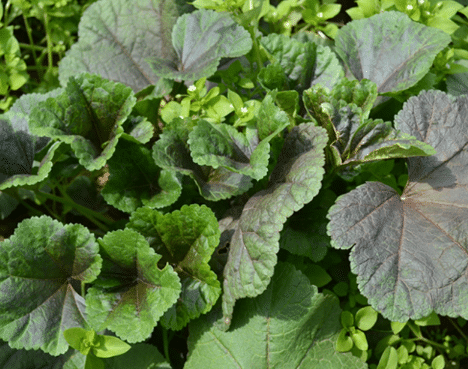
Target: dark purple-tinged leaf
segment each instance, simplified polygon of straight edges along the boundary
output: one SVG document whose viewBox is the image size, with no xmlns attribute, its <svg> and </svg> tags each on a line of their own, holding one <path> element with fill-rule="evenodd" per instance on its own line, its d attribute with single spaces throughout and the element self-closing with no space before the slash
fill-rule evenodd
<svg viewBox="0 0 468 369">
<path fill-rule="evenodd" d="M 136 93 L 151 85 L 156 85 L 154 95 L 163 95 L 169 93 L 172 88 L 172 82 L 165 78 L 161 78 L 154 73 L 145 59 L 150 58 L 163 58 L 169 60 L 174 60 L 176 55 L 172 45 L 171 36 L 172 29 L 178 17 L 193 8 L 182 0 L 101 0 L 89 6 L 84 13 L 80 21 L 78 34 L 80 38 L 61 61 L 59 67 L 59 78 L 62 85 L 66 85 L 70 77 L 82 72 L 98 74 L 107 79 L 125 84 L 130 87 Z"/>
<path fill-rule="evenodd" d="M 245 205 L 243 211 L 231 240 L 228 260 L 224 270 L 223 295 L 222 305 L 224 316 L 222 328 L 228 330 L 236 300 L 245 297 L 254 297 L 262 293 L 267 288 L 277 261 L 277 253 L 279 249 L 279 233 L 288 217 L 313 199 L 320 189 L 320 185 L 324 172 L 324 149 L 327 142 L 327 136 L 324 129 L 310 124 L 302 124 L 293 128 L 286 138 L 276 166 L 271 174 L 268 187 L 254 195 Z"/>
<path fill-rule="evenodd" d="M 190 324 L 190 333 L 188 341 L 189 355 L 185 369 L 210 369 L 227 368 L 260 369 L 279 368 L 290 369 L 331 368 L 350 369 L 367 368 L 367 364 L 349 353 L 344 354 L 336 351 L 334 346 L 341 327 L 339 319 L 340 311 L 337 297 L 317 293 L 317 287 L 311 285 L 307 277 L 288 263 L 278 263 L 268 288 L 259 296 L 253 299 L 243 299 L 237 303 L 232 322 L 232 329 L 227 332 L 220 331 L 214 324 L 221 314 L 217 314 L 220 309 L 214 309 L 207 316 L 203 316 Z"/>
<path fill-rule="evenodd" d="M 336 56 L 330 48 L 326 46 L 318 45 L 304 37 L 297 37 L 291 38 L 285 35 L 275 34 L 271 34 L 260 39 L 260 43 L 271 55 L 274 59 L 273 65 L 277 65 L 281 66 L 282 70 L 287 77 L 290 88 L 301 92 L 311 86 L 319 83 L 331 89 L 344 75 L 344 71 Z"/>
<path fill-rule="evenodd" d="M 159 320 L 166 310 L 176 302 L 181 290 L 181 286 L 178 276 L 170 265 L 165 265 L 161 270 L 158 265 L 161 255 L 156 254 L 142 235 L 133 230 L 127 229 L 108 233 L 99 241 L 103 258 L 102 271 L 93 287 L 89 289 L 86 295 L 86 310 L 90 324 L 97 332 L 106 328 L 116 333 L 118 337 L 132 343 L 143 341 L 148 338 Z"/>
<path fill-rule="evenodd" d="M 234 172 L 223 167 L 214 168 L 207 166 L 202 166 L 195 163 L 191 155 L 188 141 L 190 130 L 189 125 L 194 123 L 189 120 L 183 120 L 175 117 L 160 136 L 159 140 L 153 145 L 153 158 L 157 165 L 164 169 L 190 176 L 195 182 L 202 196 L 207 199 L 212 201 L 216 201 L 245 193 L 252 185 L 252 178 L 246 175 Z"/>
<path fill-rule="evenodd" d="M 121 138 L 114 154 L 108 162 L 110 175 L 109 179 L 101 193 L 106 202 L 123 211 L 130 213 L 134 211 L 139 207 L 144 206 L 151 208 L 159 208 L 171 205 L 179 197 L 182 187 L 181 182 L 175 172 L 171 171 L 163 170 L 156 165 L 151 155 L 151 150 L 140 144 L 140 143 Z"/>
<path fill-rule="evenodd" d="M 401 196 L 395 190 L 379 182 L 369 182 L 338 198 L 336 204 L 330 209 L 328 231 L 334 247 L 347 249 L 353 247 L 350 257 L 352 270 L 356 275 L 361 293 L 368 298 L 371 305 L 391 321 L 403 321 L 425 317 L 433 311 L 442 315 L 468 317 L 468 222 L 468 133 L 468 98 L 463 96 L 456 99 L 440 91 L 428 91 L 409 99 L 395 119 L 395 124 L 403 133 L 414 135 L 417 139 L 434 147 L 438 154 L 428 157 L 416 157 L 408 159 L 409 180 Z"/>
<path fill-rule="evenodd" d="M 35 134 L 52 138 L 70 144 L 81 165 L 90 171 L 100 169 L 113 154 L 119 138 L 123 132 L 122 125 L 131 112 L 136 100 L 131 89 L 122 84 L 109 81 L 95 75 L 83 74 L 77 77 L 71 77 L 63 93 L 54 99 L 50 98 L 36 106 L 32 111 L 29 122 L 31 131 Z"/>
<path fill-rule="evenodd" d="M 201 9 L 189 14 L 180 15 L 172 31 L 172 44 L 174 49 L 167 55 L 145 58 L 156 75 L 165 78 L 194 81 L 204 77 L 209 77 L 215 73 L 222 57 L 239 57 L 249 52 L 252 47 L 252 41 L 249 32 L 239 25 L 225 12 L 216 12 L 212 10 Z"/>
<path fill-rule="evenodd" d="M 74 327 L 88 328 L 85 313 L 85 300 L 78 292 L 81 282 L 91 283 L 99 273 L 103 261 L 98 253 L 99 248 L 93 236 L 84 226 L 77 224 L 64 225 L 46 216 L 25 219 L 20 223 L 12 236 L 0 243 L 0 337 L 13 348 L 40 349 L 55 356 L 67 352 L 68 344 L 63 336 L 63 330 Z"/>
<path fill-rule="evenodd" d="M 161 319 L 161 323 L 167 328 L 174 330 L 180 330 L 190 321 L 211 310 L 221 293 L 221 287 L 216 275 L 210 268 L 208 263 L 215 249 L 219 242 L 220 232 L 217 220 L 214 214 L 207 206 L 193 205 L 185 205 L 179 210 L 164 215 L 156 211 L 146 208 L 140 208 L 132 214 L 127 227 L 134 229 L 147 238 L 154 249 L 163 256 L 162 262 L 167 262 L 174 266 L 174 270 L 178 273 L 182 284 L 182 291 L 176 303 L 167 310 Z"/>
<path fill-rule="evenodd" d="M 427 74 L 437 54 L 445 48 L 451 41 L 450 36 L 441 30 L 412 21 L 407 14 L 395 11 L 387 11 L 368 18 L 352 21 L 340 29 L 336 37 L 336 52 L 346 64 L 357 80 L 367 79 L 372 81 L 376 84 L 379 93 L 403 91 L 413 86 Z"/>
</svg>

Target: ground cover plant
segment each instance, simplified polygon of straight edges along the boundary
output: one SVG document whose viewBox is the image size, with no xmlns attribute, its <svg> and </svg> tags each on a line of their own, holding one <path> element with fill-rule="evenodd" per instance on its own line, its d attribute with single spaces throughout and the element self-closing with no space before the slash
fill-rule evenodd
<svg viewBox="0 0 468 369">
<path fill-rule="evenodd" d="M 361 1 L 346 11 L 353 20 L 344 25 L 331 21 L 341 10 L 340 4 L 307 0 L 197 0 L 193 2 L 166 0 L 100 0 L 93 2 L 64 1 L 79 17 L 78 37 L 66 52 L 57 48 L 58 66 L 54 62 L 49 40 L 39 56 L 24 60 L 11 17 L 5 16 L 3 31 L 10 41 L 2 56 L 9 62 L 1 74 L 4 114 L 0 115 L 0 323 L 0 364 L 9 368 L 378 368 L 468 368 L 468 338 L 464 331 L 468 317 L 468 182 L 467 8 L 459 2 Z M 56 1 L 9 1 L 24 22 L 38 14 L 46 21 L 57 8 Z M 37 81 L 27 86 L 31 59 L 40 72 Z M 13 95 L 26 85 L 31 91 Z M 45 41 L 52 33 L 47 24 Z"/>
</svg>

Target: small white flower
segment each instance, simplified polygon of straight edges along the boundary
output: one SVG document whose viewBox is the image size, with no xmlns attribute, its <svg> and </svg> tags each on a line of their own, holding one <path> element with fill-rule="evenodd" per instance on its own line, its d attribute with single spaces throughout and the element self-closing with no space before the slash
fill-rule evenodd
<svg viewBox="0 0 468 369">
<path fill-rule="evenodd" d="M 188 87 L 188 91 L 192 92 L 196 90 L 197 89 L 195 85 L 190 85 L 192 86 Z"/>
<path fill-rule="evenodd" d="M 184 117 L 182 116 L 178 116 L 182 119 L 184 119 Z"/>
<path fill-rule="evenodd" d="M 320 13 L 317 13 L 317 17 L 322 18 L 323 17 L 323 13 L 322 12 L 318 12 Z"/>
<path fill-rule="evenodd" d="M 421 5 L 425 3 L 425 0 L 418 0 L 418 3 Z"/>
<path fill-rule="evenodd" d="M 235 107 L 231 104 L 230 103 L 230 108 L 234 108 Z"/>
<path fill-rule="evenodd" d="M 406 9 L 407 7 L 407 10 L 412 10 L 413 8 L 413 6 L 411 5 L 407 5 Z"/>
<path fill-rule="evenodd" d="M 242 113 L 247 113 L 248 111 L 249 110 L 245 107 L 243 107 L 240 109 Z"/>
</svg>

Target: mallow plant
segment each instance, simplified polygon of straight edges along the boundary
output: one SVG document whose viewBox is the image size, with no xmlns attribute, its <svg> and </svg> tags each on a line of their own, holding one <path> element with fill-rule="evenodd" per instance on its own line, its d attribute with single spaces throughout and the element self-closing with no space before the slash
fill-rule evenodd
<svg viewBox="0 0 468 369">
<path fill-rule="evenodd" d="M 309 1 L 288 1 L 285 7 L 271 5 L 268 0 L 197 0 L 193 4 L 170 0 L 98 0 L 85 11 L 79 24 L 79 38 L 59 64 L 60 87 L 45 94 L 23 94 L 0 119 L 0 215 L 3 220 L 23 214 L 13 229 L 4 233 L 0 245 L 0 366 L 11 368 L 379 368 L 453 368 L 466 366 L 468 339 L 461 329 L 468 318 L 468 104 L 466 74 L 441 71 L 438 59 L 462 66 L 463 58 L 444 60 L 453 41 L 451 34 L 390 7 L 353 21 L 342 27 L 327 27 L 317 14 L 335 15 L 337 8 Z M 295 32 L 274 32 L 279 10 L 285 19 L 295 14 L 304 18 Z M 428 329 L 448 321 L 451 331 Z"/>
</svg>

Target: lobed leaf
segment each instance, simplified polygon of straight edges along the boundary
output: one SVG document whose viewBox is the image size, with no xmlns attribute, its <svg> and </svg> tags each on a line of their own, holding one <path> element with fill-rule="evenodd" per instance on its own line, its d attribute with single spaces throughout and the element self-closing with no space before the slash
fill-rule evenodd
<svg viewBox="0 0 468 369">
<path fill-rule="evenodd" d="M 99 76 L 83 74 L 78 77 L 71 77 L 63 93 L 54 99 L 50 98 L 46 101 L 39 104 L 32 111 L 29 122 L 31 131 L 35 134 L 50 137 L 70 144 L 81 165 L 90 171 L 100 169 L 113 154 L 119 138 L 123 132 L 122 124 L 129 115 L 136 101 L 131 89 L 121 84 L 108 81 Z"/>
<path fill-rule="evenodd" d="M 159 208 L 171 205 L 180 195 L 182 188 L 181 182 L 175 172 L 160 169 L 154 162 L 152 158 L 150 149 L 136 142 L 125 139 L 121 139 L 117 146 L 116 151 L 112 157 L 108 162 L 110 176 L 108 181 L 101 192 L 106 202 L 120 210 L 130 213 L 140 207 L 145 206 L 152 208 Z"/>
<path fill-rule="evenodd" d="M 211 310 L 221 293 L 221 287 L 216 275 L 210 268 L 208 263 L 219 241 L 220 233 L 216 217 L 208 207 L 194 204 L 189 206 L 185 205 L 179 210 L 164 215 L 146 208 L 141 208 L 133 213 L 127 227 L 136 230 L 150 240 L 150 245 L 163 256 L 162 261 L 170 263 L 178 273 L 182 284 L 182 291 L 176 303 L 169 308 L 161 319 L 161 323 L 166 327 L 175 330 L 180 330 L 191 320 Z"/>
<path fill-rule="evenodd" d="M 84 226 L 77 224 L 64 225 L 46 216 L 28 218 L 20 223 L 11 237 L 0 243 L 0 337 L 8 342 L 12 348 L 40 349 L 55 356 L 67 352 L 68 346 L 62 332 L 71 327 L 87 327 L 84 298 L 75 290 L 80 288 L 80 282 L 92 282 L 100 272 L 102 260 L 98 253 L 99 249 L 94 237 Z"/>
<path fill-rule="evenodd" d="M 353 248 L 350 255 L 352 271 L 358 275 L 357 280 L 361 293 L 369 299 L 370 304 L 384 316 L 393 321 L 403 321 L 425 317 L 433 311 L 442 315 L 468 317 L 468 249 L 467 245 L 468 229 L 466 222 L 468 215 L 468 194 L 467 189 L 468 171 L 468 137 L 466 130 L 468 111 L 468 98 L 463 96 L 456 99 L 440 91 L 426 91 L 407 101 L 395 119 L 395 125 L 404 133 L 414 135 L 417 139 L 434 147 L 438 153 L 429 157 L 408 158 L 409 180 L 401 196 L 388 186 L 377 182 L 369 182 L 340 197 L 329 212 L 328 232 L 332 239 L 332 245 L 337 248 Z"/>
<path fill-rule="evenodd" d="M 171 306 L 176 302 L 181 290 L 180 280 L 170 265 L 165 265 L 163 269 L 158 268 L 158 262 L 161 258 L 161 255 L 156 254 L 142 235 L 133 230 L 127 229 L 107 233 L 100 241 L 103 264 L 102 271 L 93 287 L 89 289 L 86 295 L 86 302 L 87 312 L 90 324 L 97 332 L 105 328 L 114 332 L 121 338 L 131 343 L 142 341 L 148 338 L 162 315 Z"/>
<path fill-rule="evenodd" d="M 71 48 L 61 61 L 59 67 L 59 77 L 61 84 L 65 85 L 70 77 L 82 72 L 97 74 L 109 80 L 120 82 L 132 88 L 133 92 L 138 92 L 151 85 L 155 85 L 155 94 L 161 96 L 170 92 L 172 88 L 172 82 L 155 74 L 145 59 L 150 58 L 165 58 L 169 60 L 175 60 L 176 56 L 171 43 L 171 31 L 178 16 L 191 9 L 183 0 L 137 0 L 129 2 L 125 0 L 102 0 L 90 5 L 81 17 L 78 31 L 79 39 Z"/>
</svg>

